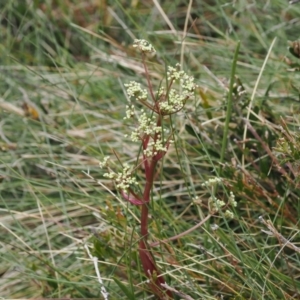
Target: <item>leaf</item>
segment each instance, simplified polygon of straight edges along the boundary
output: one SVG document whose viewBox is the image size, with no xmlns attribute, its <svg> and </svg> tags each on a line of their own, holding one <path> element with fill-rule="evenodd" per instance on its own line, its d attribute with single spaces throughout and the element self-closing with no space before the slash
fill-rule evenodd
<svg viewBox="0 0 300 300">
<path fill-rule="evenodd" d="M 132 291 L 127 288 L 120 280 L 114 277 L 113 278 L 113 279 L 115 282 L 124 293 L 128 299 L 133 300 L 135 299 L 134 293 L 132 293 Z"/>
<path fill-rule="evenodd" d="M 192 126 L 186 124 L 185 127 L 186 131 L 191 135 L 195 137 L 200 139 L 200 137 L 196 132 Z"/>
</svg>

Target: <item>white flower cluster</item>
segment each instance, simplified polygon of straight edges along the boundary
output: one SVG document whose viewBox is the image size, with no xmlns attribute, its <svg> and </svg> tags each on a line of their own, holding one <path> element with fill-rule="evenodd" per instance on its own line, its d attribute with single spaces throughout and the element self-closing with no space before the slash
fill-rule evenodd
<svg viewBox="0 0 300 300">
<path fill-rule="evenodd" d="M 168 81 L 172 82 L 176 81 L 180 82 L 181 90 L 180 94 L 176 89 L 170 89 L 166 99 L 160 103 L 160 112 L 163 114 L 171 114 L 180 111 L 184 106 L 187 100 L 188 99 L 193 96 L 194 91 L 196 87 L 193 76 L 188 76 L 184 71 L 180 71 L 180 64 L 176 64 L 176 67 L 168 66 L 167 77 Z M 165 92 L 163 88 L 160 88 L 159 90 L 158 97 L 162 96 Z"/>
<path fill-rule="evenodd" d="M 129 97 L 130 98 L 134 98 L 140 101 L 146 101 L 148 96 L 147 90 L 146 89 L 142 89 L 141 84 L 134 81 L 132 81 L 127 84 L 124 84 L 124 85 L 127 89 L 127 94 Z"/>
<path fill-rule="evenodd" d="M 187 75 L 182 69 L 180 72 L 180 65 L 179 63 L 174 67 L 169 66 L 168 69 L 167 74 L 169 82 L 170 81 L 179 81 L 181 84 L 182 89 L 189 95 L 194 95 L 191 93 L 193 93 L 196 87 L 196 85 L 194 82 L 194 77 Z"/>
<path fill-rule="evenodd" d="M 169 92 L 168 97 L 169 98 L 162 102 L 161 102 L 159 106 L 160 110 L 161 113 L 167 115 L 167 114 L 171 114 L 179 111 L 183 108 L 187 99 L 183 94 L 180 95 L 175 89 L 171 89 Z"/>
<path fill-rule="evenodd" d="M 232 211 L 228 210 L 226 210 L 224 214 L 227 219 L 233 219 L 234 215 Z"/>
<path fill-rule="evenodd" d="M 161 133 L 162 129 L 162 127 L 156 125 L 156 120 L 155 116 L 149 117 L 148 117 L 144 111 L 145 110 L 141 110 L 142 114 L 140 116 L 138 121 L 139 123 L 138 127 L 131 133 L 131 140 L 135 142 L 143 138 L 145 134 L 146 135 L 153 135 L 156 133 Z"/>
<path fill-rule="evenodd" d="M 128 164 L 124 164 L 123 171 L 118 173 L 110 172 L 103 175 L 105 177 L 114 180 L 116 183 L 116 187 L 121 190 L 127 191 L 132 185 L 136 185 L 138 184 L 136 180 L 132 175 L 132 171 L 129 166 Z"/>
<path fill-rule="evenodd" d="M 228 200 L 229 204 L 233 207 L 236 207 L 237 205 L 237 203 L 235 199 L 235 196 L 232 191 L 230 191 L 230 195 Z"/>
<path fill-rule="evenodd" d="M 138 49 L 142 52 L 147 53 L 155 53 L 156 51 L 152 45 L 147 41 L 143 39 L 135 39 L 133 45 L 133 47 Z"/>
<path fill-rule="evenodd" d="M 218 211 L 224 206 L 225 206 L 225 202 L 213 196 L 211 197 L 210 197 L 208 201 L 209 207 L 212 213 L 214 213 Z"/>
<path fill-rule="evenodd" d="M 163 145 L 163 143 L 161 139 L 161 135 L 158 135 L 156 141 L 150 141 L 147 146 L 147 149 L 144 150 L 144 155 L 147 157 L 152 157 L 158 154 L 159 151 L 163 152 L 167 152 L 167 147 Z"/>
<path fill-rule="evenodd" d="M 135 112 L 134 105 L 128 106 L 130 105 L 126 105 L 126 117 L 124 117 L 124 120 L 129 119 L 131 119 L 135 114 Z"/>
<path fill-rule="evenodd" d="M 200 184 L 204 187 L 204 186 L 207 187 L 214 187 L 223 181 L 222 180 L 222 179 L 218 177 L 213 177 L 215 178 L 210 178 L 209 180 L 204 182 L 205 183 Z"/>
</svg>

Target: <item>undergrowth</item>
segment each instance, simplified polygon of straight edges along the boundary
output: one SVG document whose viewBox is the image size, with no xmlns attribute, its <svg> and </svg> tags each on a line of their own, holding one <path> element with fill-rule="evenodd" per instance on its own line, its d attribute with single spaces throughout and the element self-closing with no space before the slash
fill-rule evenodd
<svg viewBox="0 0 300 300">
<path fill-rule="evenodd" d="M 299 268 L 299 120 L 299 4 L 290 5 L 285 1 L 182 1 L 100 1 L 8 1 L 1 6 L 0 107 L 0 233 L 1 237 L 0 296 L 4 298 L 63 298 L 151 299 L 168 297 L 155 292 L 149 281 L 155 282 L 159 273 L 164 278 L 163 291 L 172 299 L 300 299 Z M 164 150 L 157 164 L 150 196 L 147 241 L 150 251 L 144 258 L 156 263 L 150 278 L 139 251 L 143 237 L 140 233 L 140 207 L 133 200 L 146 200 L 122 192 L 114 182 L 104 177 L 98 163 L 109 155 L 117 170 L 126 163 L 142 168 L 133 175 L 139 183 L 146 181 L 141 162 L 138 158 L 144 149 L 130 139 L 132 125 L 124 121 L 128 99 L 125 85 L 134 80 L 147 87 L 143 62 L 132 44 L 135 39 L 146 39 L 155 47 L 156 55 L 146 59 L 152 85 L 157 89 L 162 86 L 169 67 L 179 64 L 193 79 L 197 86 L 176 117 L 167 121 L 173 141 Z M 140 184 L 132 190 L 136 196 L 142 191 Z M 229 200 L 236 204 L 229 208 Z"/>
</svg>

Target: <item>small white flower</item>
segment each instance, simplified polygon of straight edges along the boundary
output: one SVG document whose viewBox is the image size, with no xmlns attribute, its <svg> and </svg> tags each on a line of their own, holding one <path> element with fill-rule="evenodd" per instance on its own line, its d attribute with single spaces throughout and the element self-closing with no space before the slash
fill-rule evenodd
<svg viewBox="0 0 300 300">
<path fill-rule="evenodd" d="M 212 224 L 211 227 L 212 230 L 214 231 L 218 230 L 219 226 L 216 224 Z"/>
<path fill-rule="evenodd" d="M 222 179 L 218 177 L 213 177 L 215 178 L 210 178 L 209 180 L 204 182 L 203 184 L 202 182 L 202 186 L 211 187 L 213 187 L 222 182 Z"/>
<path fill-rule="evenodd" d="M 148 95 L 147 90 L 142 88 L 141 84 L 134 81 L 132 81 L 127 84 L 124 84 L 124 85 L 127 89 L 127 94 L 129 97 L 130 98 L 134 98 L 140 101 L 146 101 L 148 97 Z"/>
<path fill-rule="evenodd" d="M 128 119 L 132 118 L 135 114 L 134 107 L 134 105 L 128 106 L 127 104 L 126 107 L 126 117 L 124 117 L 125 120 Z"/>
<path fill-rule="evenodd" d="M 158 154 L 159 151 L 163 152 L 167 152 L 167 147 L 163 145 L 163 144 L 162 140 L 158 139 L 154 142 L 155 141 L 150 141 L 147 146 L 147 149 L 144 150 L 144 155 L 147 157 L 152 157 Z"/>
<path fill-rule="evenodd" d="M 210 209 L 213 213 L 216 212 L 220 211 L 220 210 L 224 205 L 225 207 L 225 202 L 219 199 L 214 196 L 213 196 L 211 197 L 210 197 L 208 201 Z"/>
<path fill-rule="evenodd" d="M 117 175 L 116 173 L 113 179 L 115 180 L 117 188 L 121 190 L 128 190 L 130 186 L 138 184 L 136 180 L 132 175 L 132 171 L 129 166 L 128 164 L 124 164 L 122 172 L 119 172 Z"/>
<path fill-rule="evenodd" d="M 107 163 L 110 157 L 109 156 L 105 156 L 107 157 L 104 157 L 103 161 L 100 161 L 99 163 L 99 167 L 102 168 L 107 166 Z"/>
<path fill-rule="evenodd" d="M 229 211 L 231 210 L 226 210 L 224 214 L 226 218 L 231 219 L 233 219 L 234 215 L 233 212 Z"/>
<path fill-rule="evenodd" d="M 134 42 L 133 47 L 136 48 L 145 53 L 155 53 L 156 51 L 152 45 L 153 44 L 151 44 L 147 41 L 143 39 L 138 39 L 134 40 Z"/>
<path fill-rule="evenodd" d="M 216 204 L 217 208 L 221 208 L 221 207 L 225 206 L 225 202 L 221 200 L 217 199 L 216 200 Z"/>
<path fill-rule="evenodd" d="M 231 206 L 236 207 L 237 206 L 237 202 L 235 200 L 235 196 L 231 190 L 230 195 L 228 201 L 230 205 L 233 205 Z"/>
<path fill-rule="evenodd" d="M 111 179 L 114 179 L 117 175 L 117 174 L 113 172 L 108 172 L 110 173 L 104 173 L 103 176 L 104 177 Z"/>
<path fill-rule="evenodd" d="M 161 126 L 157 126 L 156 123 L 156 119 L 154 115 L 150 117 L 149 118 L 143 110 L 142 109 L 142 113 L 140 116 L 138 121 L 139 123 L 138 127 L 131 133 L 131 140 L 135 142 L 141 139 L 146 135 L 150 136 L 161 132 L 162 130 Z"/>
</svg>

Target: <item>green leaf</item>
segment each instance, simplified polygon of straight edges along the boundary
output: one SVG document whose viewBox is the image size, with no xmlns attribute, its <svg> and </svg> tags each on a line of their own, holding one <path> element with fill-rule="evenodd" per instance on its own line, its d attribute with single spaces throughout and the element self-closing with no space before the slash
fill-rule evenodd
<svg viewBox="0 0 300 300">
<path fill-rule="evenodd" d="M 115 282 L 124 293 L 126 295 L 127 299 L 134 300 L 135 298 L 135 297 L 131 290 L 130 290 L 118 279 L 114 277 L 113 278 L 113 279 Z"/>
</svg>

